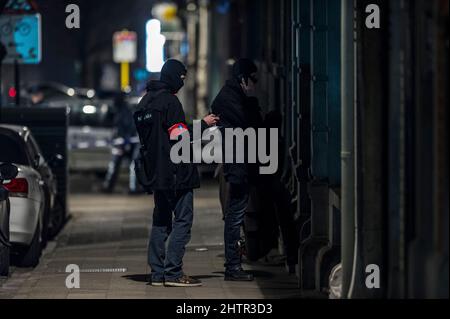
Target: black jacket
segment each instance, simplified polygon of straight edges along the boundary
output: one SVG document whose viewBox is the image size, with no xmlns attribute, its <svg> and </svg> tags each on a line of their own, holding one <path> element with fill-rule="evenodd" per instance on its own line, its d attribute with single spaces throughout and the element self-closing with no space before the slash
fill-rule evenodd
<svg viewBox="0 0 450 319">
<path fill-rule="evenodd" d="M 171 190 L 186 190 L 200 188 L 200 181 L 198 171 L 195 164 L 174 164 L 170 158 L 170 151 L 173 143 L 170 140 L 168 131 L 173 125 L 181 123 L 186 124 L 185 114 L 181 104 L 177 97 L 171 93 L 170 87 L 165 83 L 158 81 L 151 81 L 148 86 L 148 92 L 140 102 L 134 115 L 137 130 L 142 144 L 141 155 L 144 161 L 145 170 L 147 179 L 147 185 L 143 185 L 148 191 Z M 202 122 L 202 129 L 205 129 L 206 123 Z"/>
<path fill-rule="evenodd" d="M 118 109 L 114 119 L 114 125 L 117 131 L 116 134 L 117 137 L 122 138 L 128 141 L 131 138 L 136 136 L 136 131 L 135 124 L 133 120 L 133 113 L 128 106 L 129 105 L 124 105 L 118 106 Z"/>
<path fill-rule="evenodd" d="M 263 126 L 263 122 L 261 114 L 261 110 L 259 106 L 258 99 L 254 97 L 247 97 L 244 93 L 240 85 L 236 79 L 227 80 L 226 84 L 219 93 L 212 105 L 212 112 L 220 117 L 219 125 L 225 139 L 225 128 L 241 128 L 244 130 L 248 128 L 259 128 Z M 258 164 L 224 163 L 224 174 L 227 182 L 236 184 L 251 183 L 255 182 L 258 174 Z M 248 152 L 248 146 L 245 144 L 245 151 Z"/>
</svg>

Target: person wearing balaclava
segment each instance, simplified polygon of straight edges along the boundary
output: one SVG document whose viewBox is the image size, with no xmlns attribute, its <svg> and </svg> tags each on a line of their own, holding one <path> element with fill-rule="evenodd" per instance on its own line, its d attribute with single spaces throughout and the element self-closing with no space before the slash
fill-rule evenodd
<svg viewBox="0 0 450 319">
<path fill-rule="evenodd" d="M 256 164 L 242 163 L 237 163 L 236 155 L 233 149 L 233 163 L 224 163 L 222 168 L 227 187 L 226 193 L 227 203 L 223 205 L 225 209 L 224 215 L 225 225 L 224 229 L 225 251 L 225 281 L 253 281 L 253 276 L 243 270 L 240 251 L 241 229 L 249 202 L 251 186 L 257 183 L 258 168 Z M 212 104 L 212 112 L 220 117 L 219 124 L 224 137 L 226 128 L 235 129 L 262 128 L 263 121 L 257 98 L 253 94 L 257 80 L 257 66 L 249 59 L 240 59 L 233 66 L 232 78 L 228 80 Z M 248 145 L 244 145 L 245 154 L 247 154 Z M 223 154 L 227 153 L 224 148 Z"/>
<path fill-rule="evenodd" d="M 148 82 L 147 94 L 143 97 L 134 114 L 134 118 L 141 143 L 140 157 L 136 162 L 136 175 L 140 183 L 147 192 L 154 194 L 155 208 L 153 214 L 153 222 L 148 249 L 148 263 L 151 268 L 151 285 L 156 286 L 193 287 L 202 285 L 200 281 L 184 274 L 182 266 L 186 246 L 190 240 L 193 217 L 193 190 L 200 187 L 200 181 L 197 168 L 194 164 L 188 163 L 177 164 L 172 162 L 170 155 L 171 148 L 179 136 L 193 129 L 187 125 L 182 105 L 176 95 L 184 85 L 184 80 L 187 75 L 186 67 L 178 60 L 168 60 L 164 65 L 161 71 L 160 80 Z M 201 121 L 203 130 L 215 125 L 218 119 L 215 115 L 209 115 Z"/>
</svg>

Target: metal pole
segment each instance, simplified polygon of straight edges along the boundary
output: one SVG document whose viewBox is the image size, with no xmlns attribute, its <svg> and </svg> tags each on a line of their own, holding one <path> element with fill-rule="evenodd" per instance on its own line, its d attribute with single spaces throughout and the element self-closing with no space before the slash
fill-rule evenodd
<svg viewBox="0 0 450 319">
<path fill-rule="evenodd" d="M 20 95 L 21 91 L 20 84 L 20 75 L 19 64 L 17 60 L 15 60 L 14 63 L 15 82 L 15 87 L 16 91 L 15 102 L 16 107 L 19 107 L 20 105 Z"/>
<path fill-rule="evenodd" d="M 2 114 L 3 94 L 2 72 L 2 69 L 3 61 L 7 54 L 7 51 L 5 47 L 1 41 L 0 43 L 0 121 L 1 123 Z"/>
<path fill-rule="evenodd" d="M 341 227 L 342 241 L 342 267 L 343 271 L 342 282 L 342 297 L 347 298 L 351 281 L 354 256 L 355 230 L 355 208 L 354 204 L 355 198 L 355 175 L 354 170 L 355 164 L 354 121 L 355 117 L 354 102 L 355 93 L 354 28 L 354 0 L 343 0 L 341 4 L 342 17 L 341 22 L 341 75 L 342 129 L 341 161 L 342 165 L 342 201 L 341 205 L 342 221 Z"/>
<path fill-rule="evenodd" d="M 127 62 L 122 62 L 121 65 L 121 89 L 123 92 L 127 92 L 130 88 L 130 64 Z"/>
</svg>

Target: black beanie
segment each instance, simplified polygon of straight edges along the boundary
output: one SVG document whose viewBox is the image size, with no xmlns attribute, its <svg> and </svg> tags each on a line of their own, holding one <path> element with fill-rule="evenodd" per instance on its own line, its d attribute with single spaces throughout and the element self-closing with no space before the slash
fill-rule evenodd
<svg viewBox="0 0 450 319">
<path fill-rule="evenodd" d="M 248 79 L 252 73 L 256 73 L 258 70 L 257 66 L 255 64 L 252 60 L 245 58 L 238 60 L 233 66 L 233 77 L 239 80 L 240 77 L 244 77 L 244 79 Z"/>
<path fill-rule="evenodd" d="M 168 85 L 171 89 L 173 93 L 177 93 L 184 85 L 184 81 L 180 77 L 187 74 L 187 70 L 183 63 L 179 61 L 174 59 L 169 59 L 164 65 L 161 71 L 161 75 L 160 80 Z"/>
</svg>

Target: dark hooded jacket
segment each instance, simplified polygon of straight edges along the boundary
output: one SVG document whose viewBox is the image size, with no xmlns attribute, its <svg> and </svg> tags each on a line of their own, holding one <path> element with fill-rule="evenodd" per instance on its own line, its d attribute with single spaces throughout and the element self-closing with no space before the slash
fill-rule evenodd
<svg viewBox="0 0 450 319">
<path fill-rule="evenodd" d="M 257 97 L 247 97 L 243 91 L 237 79 L 228 80 L 212 104 L 212 112 L 221 118 L 218 124 L 221 128 L 223 138 L 225 138 L 225 128 L 241 128 L 244 130 L 248 128 L 262 128 L 263 122 Z M 258 173 L 258 168 L 257 164 L 239 163 L 224 163 L 224 173 L 226 181 L 230 183 L 236 184 L 255 183 Z M 245 144 L 245 152 L 247 153 L 249 147 Z"/>
<path fill-rule="evenodd" d="M 115 101 L 116 109 L 117 112 L 114 117 L 114 127 L 117 129 L 116 136 L 117 137 L 125 139 L 126 143 L 129 143 L 130 139 L 136 136 L 136 131 L 135 124 L 133 120 L 133 113 L 131 109 L 125 100 L 123 96 L 118 96 Z"/>
<path fill-rule="evenodd" d="M 177 97 L 174 95 L 175 89 L 165 82 L 159 81 L 151 81 L 148 85 L 147 89 L 148 93 L 143 97 L 134 116 L 142 147 L 141 154 L 145 168 L 146 176 L 146 181 L 144 186 L 147 191 L 186 190 L 194 189 L 200 187 L 200 181 L 198 171 L 195 164 L 174 164 L 170 158 L 170 151 L 173 143 L 170 140 L 168 129 L 177 124 L 182 123 L 186 125 L 185 114 L 181 104 Z M 202 122 L 202 129 L 206 129 L 206 123 Z"/>
</svg>

